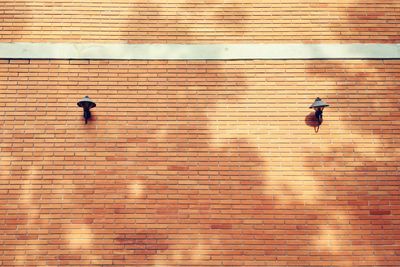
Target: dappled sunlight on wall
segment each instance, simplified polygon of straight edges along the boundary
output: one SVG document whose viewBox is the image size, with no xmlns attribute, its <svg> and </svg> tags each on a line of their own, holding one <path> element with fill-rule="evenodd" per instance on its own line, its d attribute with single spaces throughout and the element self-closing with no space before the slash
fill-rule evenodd
<svg viewBox="0 0 400 267">
<path fill-rule="evenodd" d="M 68 225 L 64 225 L 63 228 L 65 229 L 66 233 L 66 239 L 67 239 L 69 243 L 69 247 L 72 249 L 85 249 L 89 248 L 92 243 L 92 239 L 94 238 L 92 231 L 88 225 L 84 224 L 72 224 Z"/>
<path fill-rule="evenodd" d="M 154 266 L 169 266 L 174 265 L 178 266 L 188 264 L 202 264 L 205 262 L 210 261 L 211 256 L 209 255 L 210 251 L 209 244 L 210 246 L 210 240 L 196 240 L 196 244 L 191 244 L 194 242 L 189 242 L 191 243 L 189 248 L 187 247 L 188 245 L 181 244 L 181 245 L 177 244 L 170 247 L 168 252 L 159 254 L 155 256 Z"/>
<path fill-rule="evenodd" d="M 132 182 L 129 186 L 129 187 L 132 197 L 137 198 L 142 197 L 145 187 L 142 183 L 135 181 L 137 182 Z"/>
<path fill-rule="evenodd" d="M 214 110 L 210 110 L 207 116 L 210 120 L 211 129 L 218 129 L 213 135 L 214 144 L 220 146 L 238 136 L 245 138 L 251 143 L 258 147 L 258 153 L 268 161 L 268 166 L 264 168 L 265 178 L 262 188 L 265 196 L 272 196 L 274 201 L 274 218 L 286 218 L 285 224 L 290 224 L 288 215 L 282 215 L 283 210 L 299 219 L 293 226 L 298 235 L 307 233 L 311 237 L 308 249 L 312 255 L 325 253 L 327 258 L 334 255 L 341 266 L 351 266 L 355 263 L 348 259 L 352 254 L 348 249 L 354 239 L 360 239 L 363 231 L 352 224 L 354 210 L 349 206 L 334 206 L 335 202 L 340 205 L 337 198 L 349 185 L 343 184 L 332 188 L 329 181 L 313 176 L 319 172 L 323 175 L 324 171 L 332 169 L 338 174 L 345 171 L 358 171 L 360 164 L 368 158 L 373 159 L 383 155 L 379 153 L 383 145 L 378 135 L 371 134 L 367 135 L 356 129 L 348 133 L 346 124 L 338 119 L 347 115 L 333 107 L 325 112 L 327 119 L 321 128 L 322 139 L 313 131 L 306 127 L 302 121 L 281 120 L 277 118 L 264 124 L 251 122 L 255 111 L 271 106 L 265 103 L 255 105 L 249 96 L 241 93 L 241 100 L 236 109 L 229 106 L 233 105 L 219 101 Z M 372 255 L 365 259 L 370 262 L 377 262 L 378 258 Z M 288 129 L 274 136 L 270 132 L 278 129 Z M 366 245 L 362 248 L 368 251 L 374 250 L 372 246 Z M 248 109 L 240 109 L 241 105 Z M 336 147 L 336 153 L 331 152 Z M 304 105 L 305 115 L 307 109 Z M 304 246 L 306 241 L 301 242 Z"/>
<path fill-rule="evenodd" d="M 367 233 L 378 233 L 382 227 L 373 220 L 380 220 L 380 223 L 391 225 L 396 222 L 396 217 L 386 216 L 392 214 L 385 204 L 390 203 L 397 203 L 398 199 L 395 192 L 396 185 L 398 164 L 395 150 L 398 145 L 397 139 L 393 139 L 397 120 L 399 108 L 396 94 L 397 88 L 393 82 L 397 74 L 396 61 L 368 61 L 324 62 L 329 64 L 320 65 L 321 61 L 308 63 L 306 67 L 308 74 L 315 79 L 323 79 L 331 83 L 331 87 L 334 92 L 334 109 L 336 114 L 330 124 L 331 135 L 328 140 L 320 140 L 323 145 L 319 150 L 309 152 L 320 159 L 320 166 L 325 170 L 324 174 L 318 172 L 315 168 L 310 166 L 310 172 L 319 179 L 325 177 L 327 184 L 335 186 L 326 190 L 326 194 L 335 197 L 337 205 L 343 205 L 341 215 L 334 217 L 342 227 L 335 231 L 335 236 L 344 242 L 340 249 L 332 250 L 332 255 L 338 256 L 339 251 L 347 251 L 349 243 L 354 248 L 354 258 L 373 265 L 377 260 L 386 264 L 394 264 L 393 259 L 388 253 L 386 257 L 381 253 L 396 243 L 389 240 L 393 226 L 384 227 L 388 229 L 387 236 L 383 235 L 375 238 L 366 238 Z M 331 202 L 328 207 L 333 210 L 337 208 Z M 382 202 L 382 206 L 376 205 Z"/>
<path fill-rule="evenodd" d="M 32 194 L 36 191 L 32 190 L 34 189 L 33 183 L 32 185 L 32 180 L 28 179 L 27 179 L 23 181 L 21 185 L 21 189 L 20 202 L 23 203 L 31 203 L 32 201 Z"/>
<path fill-rule="evenodd" d="M 254 0 L 242 2 L 237 0 L 221 1 L 188 1 L 184 0 L 170 1 L 121 1 L 116 4 L 108 0 L 69 2 L 46 0 L 39 0 L 32 3 L 25 0 L 3 0 L 3 12 L 0 23 L 3 30 L 0 39 L 4 42 L 93 42 L 160 43 L 324 43 L 394 43 L 399 41 L 397 22 L 399 15 L 397 2 L 393 0 L 374 2 L 368 0 L 342 1 L 325 0 L 324 2 L 313 0 L 260 1 Z"/>
<path fill-rule="evenodd" d="M 3 61 L 0 76 L 7 77 L 0 90 L 4 113 L 0 113 L 2 143 L 0 147 L 2 169 L 0 173 L 3 233 L 1 248 L 8 256 L 1 259 L 4 266 L 54 265 L 71 266 L 202 266 L 242 266 L 254 264 L 265 266 L 343 266 L 360 265 L 385 266 L 398 264 L 398 155 L 398 94 L 392 80 L 398 76 L 399 64 L 380 62 L 374 68 L 362 61 L 351 61 L 339 66 L 333 62 L 314 61 L 309 65 L 302 61 L 198 61 L 33 61 Z M 332 105 L 324 112 L 324 121 L 317 134 L 307 123 L 308 107 L 318 95 Z M 97 104 L 92 119 L 85 125 L 76 101 L 88 94 Z M 361 75 L 366 82 L 348 82 Z M 15 111 L 15 102 L 21 103 Z"/>
<path fill-rule="evenodd" d="M 269 196 L 273 195 L 274 199 L 278 200 L 282 204 L 284 203 L 289 204 L 292 200 L 309 201 L 313 201 L 313 196 L 321 194 L 315 183 L 314 178 L 304 172 L 304 175 L 299 176 L 299 170 L 304 169 L 304 162 L 296 156 L 288 156 L 288 153 L 284 153 L 283 145 L 288 146 L 292 152 L 294 148 L 278 140 L 288 138 L 288 140 L 293 137 L 290 130 L 286 133 L 280 129 L 287 127 L 291 124 L 286 120 L 281 120 L 277 115 L 272 121 L 264 122 L 266 118 L 256 117 L 257 112 L 262 112 L 272 103 L 259 103 L 261 98 L 256 101 L 244 91 L 241 95 L 241 99 L 234 103 L 230 103 L 222 100 L 217 103 L 213 109 L 209 109 L 207 115 L 209 122 L 212 135 L 212 144 L 218 147 L 222 147 L 239 138 L 246 138 L 246 142 L 256 148 L 259 155 L 261 155 L 270 163 L 266 167 L 262 169 L 265 179 L 263 187 L 264 194 Z M 288 174 L 291 170 L 295 170 L 296 176 L 282 176 L 283 171 Z M 275 138 L 271 138 L 274 131 L 276 132 Z M 295 122 L 292 127 L 297 127 Z M 300 122 L 299 127 L 303 126 Z"/>
</svg>

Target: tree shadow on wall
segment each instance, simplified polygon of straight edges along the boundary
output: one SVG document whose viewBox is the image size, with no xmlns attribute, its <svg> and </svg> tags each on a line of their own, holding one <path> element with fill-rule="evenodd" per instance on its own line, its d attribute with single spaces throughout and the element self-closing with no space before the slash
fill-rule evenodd
<svg viewBox="0 0 400 267">
<path fill-rule="evenodd" d="M 265 162 L 260 148 L 249 141 L 246 135 L 235 133 L 234 122 L 230 126 L 234 134 L 230 136 L 221 135 L 221 127 L 232 118 L 210 118 L 210 112 L 227 103 L 248 103 L 240 98 L 247 75 L 226 62 L 161 62 L 154 64 L 147 62 L 104 62 L 103 69 L 83 64 L 75 67 L 88 73 L 76 85 L 62 80 L 55 84 L 71 93 L 62 97 L 60 111 L 74 119 L 80 111 L 67 108 L 70 103 L 70 96 L 76 94 L 76 100 L 85 94 L 76 92 L 75 85 L 85 86 L 95 95 L 103 93 L 107 96 L 94 98 L 99 104 L 95 113 L 98 119 L 86 128 L 78 121 L 70 120 L 63 130 L 69 133 L 54 151 L 54 156 L 66 156 L 74 157 L 75 170 L 69 170 L 68 162 L 54 167 L 46 164 L 51 176 L 57 176 L 55 184 L 67 189 L 64 193 L 58 192 L 52 207 L 56 211 L 40 210 L 40 216 L 49 220 L 40 221 L 39 245 L 35 250 L 36 256 L 20 265 L 35 265 L 42 264 L 87 266 L 194 265 L 218 265 L 241 266 L 257 261 L 266 265 L 285 265 L 310 262 L 316 258 L 341 257 L 344 263 L 350 255 L 342 248 L 336 253 L 324 244 L 322 252 L 317 242 L 325 237 L 328 242 L 346 236 L 345 232 L 324 228 L 338 213 L 321 214 L 317 208 L 334 198 L 334 204 L 325 207 L 336 208 L 338 203 L 333 194 L 306 206 L 301 198 L 284 201 L 277 193 L 265 194 L 275 188 L 268 181 L 266 171 L 272 163 Z M 355 110 L 347 104 L 339 106 L 351 93 L 332 88 L 326 91 L 327 99 L 337 99 L 334 103 L 348 130 L 368 134 L 376 131 L 384 136 L 380 153 L 387 153 L 387 149 L 396 149 L 397 144 L 390 134 L 397 134 L 397 125 L 392 124 L 393 119 L 380 121 L 383 112 L 390 116 L 398 101 L 395 95 L 388 95 L 389 101 L 374 102 L 374 108 L 367 110 L 375 115 L 379 124 L 370 126 L 354 118 L 346 117 L 347 111 Z M 368 168 L 386 168 L 388 163 L 370 164 L 374 157 L 356 156 L 362 163 L 357 172 L 357 176 L 373 172 Z M 349 73 L 339 86 L 351 87 L 348 78 L 366 80 L 378 78 L 359 70 L 354 77 Z M 312 161 L 316 155 L 313 149 L 304 160 L 317 180 L 322 179 L 314 168 L 323 167 Z M 327 158 L 336 167 L 341 167 L 340 154 L 328 145 Z M 397 71 L 386 69 L 385 83 L 396 88 Z M 345 200 L 345 205 L 352 205 L 348 222 L 363 218 L 356 213 L 354 199 Z M 288 195 L 298 194 L 287 180 L 280 188 Z M 6 241 L 5 247 L 11 251 L 21 245 Z M 27 235 L 21 235 L 22 239 L 37 238 L 27 226 Z M 317 81 L 326 78 L 325 72 L 311 74 Z M 340 64 L 336 64 L 331 71 L 352 70 Z M 27 217 L 21 216 L 13 217 L 8 214 L 11 220 L 16 219 L 23 225 Z M 360 192 L 357 188 L 360 184 L 351 184 L 347 192 Z M 362 113 L 366 102 L 358 102 L 357 111 Z M 365 83 L 353 90 L 363 90 L 362 86 L 373 87 L 374 83 Z M 331 174 L 332 185 L 342 186 Z M 360 247 L 358 251 L 371 251 L 370 247 Z M 217 128 L 210 124 L 211 120 L 218 120 Z M 309 71 L 314 69 L 314 62 L 306 67 Z M 57 255 L 47 253 L 57 247 Z M 376 260 L 377 264 L 385 264 L 385 260 Z M 350 232 L 359 230 L 351 225 Z M 394 161 L 390 161 L 394 168 L 398 167 Z M 354 85 L 361 80 L 350 80 Z M 381 92 L 378 87 L 374 93 Z M 338 172 L 346 176 L 345 171 Z M 55 94 L 48 97 L 57 98 Z"/>
<path fill-rule="evenodd" d="M 257 68 L 271 68 L 257 73 L 243 71 L 244 66 L 253 69 L 247 61 L 223 62 L 161 62 L 130 62 L 107 62 L 114 71 L 109 74 L 98 75 L 102 71 L 88 64 L 73 68 L 70 72 L 87 72 L 86 79 L 99 86 L 96 111 L 97 120 L 86 125 L 80 120 L 81 110 L 75 107 L 70 109 L 70 96 L 77 93 L 68 83 L 57 84 L 65 89 L 64 93 L 39 98 L 35 105 L 46 106 L 47 100 L 57 96 L 59 109 L 69 121 L 57 124 L 53 130 L 43 121 L 35 122 L 36 127 L 54 135 L 50 146 L 41 150 L 50 161 L 42 162 L 42 154 L 36 154 L 29 160 L 42 171 L 38 184 L 47 188 L 40 195 L 40 205 L 34 206 L 40 210 L 40 219 L 31 225 L 21 220 L 19 228 L 28 230 L 20 238 L 37 238 L 20 243 L 36 243 L 35 258 L 30 258 L 20 265 L 56 264 L 77 266 L 110 265 L 136 266 L 145 265 L 199 265 L 227 263 L 231 266 L 242 266 L 256 262 L 266 265 L 300 265 L 311 253 L 318 256 L 306 259 L 307 264 L 315 263 L 322 255 L 338 256 L 337 265 L 348 262 L 349 255 L 339 245 L 339 252 L 333 253 L 329 244 L 347 235 L 345 231 L 328 228 L 330 221 L 349 222 L 348 216 L 341 221 L 334 216 L 343 216 L 348 210 L 338 213 L 322 211 L 321 207 L 336 208 L 337 200 L 324 186 L 325 180 L 331 185 L 340 186 L 332 173 L 326 176 L 320 171 L 330 167 L 314 159 L 326 156 L 317 154 L 318 149 L 306 150 L 305 143 L 293 152 L 305 153 L 304 166 L 291 167 L 291 157 L 281 148 L 288 142 L 297 141 L 292 135 L 288 141 L 272 133 L 287 124 L 268 118 L 269 128 L 263 127 L 253 131 L 259 121 L 248 119 L 254 115 L 254 100 L 242 94 L 247 90 L 258 91 L 259 85 L 250 81 L 266 79 L 268 71 L 277 67 L 258 63 Z M 33 137 L 42 146 L 39 136 L 21 136 L 20 144 L 25 150 Z M 335 164 L 341 154 L 332 156 L 328 149 L 325 164 Z M 5 248 L 9 251 L 23 247 L 6 241 Z M 43 231 L 33 236 L 32 225 L 38 226 Z M 257 95 L 257 107 L 265 108 L 265 103 Z M 58 247 L 57 254 L 46 254 L 52 247 Z M 126 77 L 126 81 L 116 84 L 115 77 Z M 27 178 L 26 166 L 21 166 L 23 179 Z M 344 152 L 349 153 L 358 147 L 349 145 Z M 309 179 L 304 173 L 307 168 L 315 179 Z M 266 129 L 271 132 L 268 138 L 261 134 Z M 41 199 L 50 192 L 53 200 Z M 28 74 L 36 77 L 34 65 Z M 330 137 L 320 141 L 331 145 Z M 270 153 L 268 163 L 263 155 Z M 366 158 L 360 158 L 360 162 L 366 163 Z M 316 192 L 324 197 L 315 198 Z M 347 231 L 357 230 L 351 226 Z"/>
<path fill-rule="evenodd" d="M 390 215 L 388 205 L 399 200 L 392 192 L 394 186 L 398 185 L 393 179 L 393 170 L 398 168 L 398 164 L 394 160 L 393 148 L 399 146 L 393 138 L 393 133 L 399 127 L 391 124 L 399 110 L 395 93 L 395 88 L 391 81 L 396 75 L 392 65 L 385 66 L 383 61 L 349 61 L 345 63 L 329 62 L 329 69 L 325 70 L 327 63 L 315 63 L 306 67 L 311 70 L 312 75 L 318 79 L 318 72 L 314 68 L 321 64 L 322 79 L 326 79 L 326 72 L 332 73 L 331 79 L 339 85 L 317 91 L 320 96 L 322 90 L 326 93 L 326 99 L 333 104 L 329 111 L 329 135 L 324 135 L 321 144 L 323 148 L 306 151 L 308 155 L 305 159 L 315 162 L 315 158 L 324 165 L 318 166 L 325 171 L 324 179 L 333 180 L 325 190 L 326 194 L 337 199 L 329 209 L 336 208 L 344 202 L 343 210 L 331 214 L 331 223 L 335 220 L 337 224 L 350 224 L 354 236 L 343 226 L 330 231 L 332 240 L 340 240 L 341 236 L 347 235 L 348 240 L 358 240 L 352 242 L 351 249 L 358 252 L 351 260 L 352 265 L 365 263 L 382 266 L 391 263 L 396 264 L 399 260 L 397 256 L 392 257 L 385 254 L 396 242 L 392 240 L 387 240 L 387 235 L 391 235 L 393 228 L 381 225 L 397 225 L 396 221 Z M 324 248 L 330 256 L 341 257 L 347 257 L 348 246 L 344 241 L 336 242 L 338 247 Z M 364 235 L 371 235 L 372 231 L 381 234 L 368 240 L 359 240 Z M 322 178 L 314 168 L 309 170 L 317 180 Z M 313 127 L 312 123 L 308 123 L 309 114 L 306 118 L 306 125 Z M 369 203 L 374 203 L 368 208 Z M 343 149 L 337 150 L 338 146 Z M 384 174 L 385 178 L 380 177 Z"/>
<path fill-rule="evenodd" d="M 88 190 L 89 195 L 72 194 L 63 198 L 85 209 L 83 213 L 72 212 L 68 218 L 83 217 L 75 225 L 87 230 L 70 229 L 65 237 L 67 242 L 81 232 L 91 241 L 76 248 L 66 247 L 63 253 L 81 257 L 79 262 L 88 263 L 83 260 L 90 258 L 92 263 L 106 264 L 110 259 L 114 265 L 202 265 L 206 264 L 240 266 L 256 261 L 268 265 L 300 264 L 301 258 L 308 255 L 309 244 L 320 235 L 320 230 L 306 224 L 306 219 L 310 224 L 320 216 L 310 208 L 302 208 L 301 192 L 293 192 L 295 187 L 268 182 L 268 164 L 261 155 L 266 148 L 251 141 L 250 134 L 239 131 L 237 126 L 254 114 L 244 110 L 237 112 L 248 101 L 243 95 L 243 87 L 250 88 L 252 83 L 245 81 L 254 75 L 243 71 L 237 66 L 248 62 L 233 62 L 167 62 L 161 69 L 158 62 L 131 62 L 117 65 L 117 73 L 123 74 L 129 69 L 131 82 L 138 84 L 128 89 L 116 86 L 113 91 L 104 88 L 105 95 L 98 102 L 103 114 L 114 111 L 117 102 L 119 115 L 109 120 L 102 119 L 99 112 L 95 131 L 76 121 L 79 136 L 83 136 L 84 151 L 74 150 L 77 156 L 85 156 L 87 169 L 74 171 L 73 182 L 79 188 Z M 94 82 L 100 79 L 96 70 L 89 70 L 93 75 L 90 79 Z M 100 164 L 95 160 L 104 156 L 108 164 Z M 65 264 L 71 259 L 64 255 L 59 260 Z M 265 77 L 265 72 L 259 72 L 257 78 Z M 101 89 L 108 82 L 100 81 Z M 107 249 L 108 255 L 98 251 Z M 77 246 L 80 241 L 73 241 Z"/>
<path fill-rule="evenodd" d="M 394 180 L 394 170 L 399 169 L 395 151 L 399 144 L 393 133 L 399 132 L 399 125 L 392 122 L 398 120 L 400 108 L 397 92 L 399 88 L 394 81 L 398 79 L 400 70 L 398 61 L 382 60 L 358 60 L 332 61 L 313 61 L 306 64 L 307 78 L 313 85 L 315 95 L 310 95 L 311 99 L 318 94 L 332 104 L 329 110 L 329 134 L 323 135 L 320 148 L 306 151 L 305 161 L 314 161 L 317 157 L 320 163 L 318 167 L 324 169 L 324 179 L 327 179 L 324 193 L 336 199 L 328 209 L 342 207 L 330 215 L 330 221 L 335 220 L 340 227 L 332 231 L 331 239 L 340 240 L 338 249 L 326 247 L 327 255 L 337 257 L 346 257 L 349 247 L 353 252 L 352 265 L 370 264 L 376 266 L 397 265 L 400 261 L 392 246 L 398 242 L 398 238 L 391 236 L 398 223 L 389 207 L 390 203 L 397 203 L 399 199 L 393 189 L 400 184 Z M 373 24 L 377 16 L 384 16 L 388 9 L 377 8 L 374 16 L 369 19 L 369 15 L 365 15 L 365 23 Z M 348 13 L 355 14 L 364 7 L 360 2 L 350 8 Z M 310 168 L 310 173 L 317 179 L 323 178 L 315 168 Z M 351 244 L 339 239 L 345 235 Z M 313 127 L 308 121 L 309 114 L 305 120 L 307 125 Z M 391 39 L 385 39 L 381 42 L 392 42 Z M 394 4 L 394 0 L 384 4 Z M 354 25 L 355 30 L 360 25 Z"/>
</svg>

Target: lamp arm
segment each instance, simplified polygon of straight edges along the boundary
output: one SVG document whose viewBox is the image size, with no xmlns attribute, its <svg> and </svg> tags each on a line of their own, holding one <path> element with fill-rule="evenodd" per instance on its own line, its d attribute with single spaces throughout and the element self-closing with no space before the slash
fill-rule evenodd
<svg viewBox="0 0 400 267">
<path fill-rule="evenodd" d="M 322 123 L 323 117 L 323 111 L 319 109 L 317 111 L 316 109 L 315 115 L 318 121 L 319 125 Z"/>
<path fill-rule="evenodd" d="M 84 109 L 84 113 L 83 116 L 85 119 L 85 123 L 86 125 L 88 120 L 91 116 L 91 114 L 89 109 Z"/>
</svg>

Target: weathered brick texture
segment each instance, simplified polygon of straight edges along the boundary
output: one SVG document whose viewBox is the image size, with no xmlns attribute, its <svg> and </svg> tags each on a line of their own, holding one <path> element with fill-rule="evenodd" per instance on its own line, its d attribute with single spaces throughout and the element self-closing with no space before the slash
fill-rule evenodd
<svg viewBox="0 0 400 267">
<path fill-rule="evenodd" d="M 0 266 L 324 266 L 400 266 L 400 200 L 399 196 L 400 146 L 399 96 L 400 61 L 150 61 L 79 61 L 1 60 L 0 69 Z M 319 132 L 315 133 L 309 107 L 317 95 L 332 105 L 325 112 L 325 120 Z M 85 126 L 76 101 L 87 94 L 99 104 L 93 111 L 93 119 Z"/>
<path fill-rule="evenodd" d="M 5 42 L 114 42 L 141 43 L 301 43 L 394 43 L 400 41 L 400 33 L 398 23 L 400 19 L 400 2 L 396 0 L 361 0 L 355 1 L 343 0 L 339 1 L 335 0 L 243 0 L 215 1 L 211 0 L 197 1 L 176 0 L 130 1 L 100 0 L 96 1 L 88 0 L 71 1 L 59 0 L 0 0 L 0 41 Z"/>
</svg>

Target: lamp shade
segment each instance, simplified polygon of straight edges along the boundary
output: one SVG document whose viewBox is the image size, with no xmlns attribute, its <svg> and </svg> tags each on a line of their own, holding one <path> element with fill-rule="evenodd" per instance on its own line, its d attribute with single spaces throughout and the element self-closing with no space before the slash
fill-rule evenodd
<svg viewBox="0 0 400 267">
<path fill-rule="evenodd" d="M 309 108 L 322 108 L 330 106 L 321 99 L 322 98 L 317 97 L 314 102 Z"/>
<path fill-rule="evenodd" d="M 84 98 L 77 102 L 77 104 L 78 106 L 83 108 L 86 109 L 90 109 L 94 107 L 96 107 L 96 103 L 87 96 L 84 97 Z"/>
</svg>

